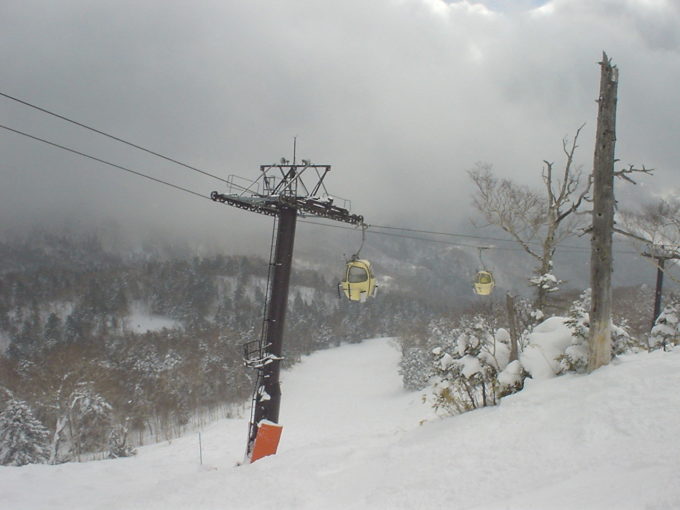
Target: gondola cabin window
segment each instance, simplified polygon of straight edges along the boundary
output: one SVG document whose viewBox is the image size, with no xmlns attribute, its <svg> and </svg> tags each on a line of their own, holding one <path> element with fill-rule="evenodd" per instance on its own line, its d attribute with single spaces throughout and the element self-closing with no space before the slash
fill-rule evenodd
<svg viewBox="0 0 680 510">
<path fill-rule="evenodd" d="M 351 266 L 348 271 L 348 281 L 351 283 L 360 283 L 365 281 L 369 279 L 368 273 L 363 267 Z"/>
</svg>

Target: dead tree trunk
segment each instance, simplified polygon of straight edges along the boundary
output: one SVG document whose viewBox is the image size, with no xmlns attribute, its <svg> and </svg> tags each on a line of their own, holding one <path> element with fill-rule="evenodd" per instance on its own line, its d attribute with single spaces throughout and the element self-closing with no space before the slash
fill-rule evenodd
<svg viewBox="0 0 680 510">
<path fill-rule="evenodd" d="M 657 267 L 657 275 L 655 291 L 655 299 L 654 304 L 653 317 L 651 326 L 650 331 L 653 329 L 660 314 L 661 310 L 661 304 L 663 288 L 663 281 L 665 261 L 666 259 L 662 257 L 656 257 Z"/>
<path fill-rule="evenodd" d="M 601 64 L 600 94 L 598 101 L 598 112 L 596 142 L 594 157 L 593 178 L 593 203 L 591 253 L 591 280 L 592 300 L 590 316 L 590 332 L 589 343 L 590 349 L 588 370 L 591 371 L 609 363 L 611 358 L 611 275 L 613 266 L 612 247 L 614 208 L 614 179 L 616 110 L 617 102 L 618 68 L 611 65 L 611 61 L 604 52 Z"/>
<path fill-rule="evenodd" d="M 509 360 L 510 362 L 518 360 L 518 351 L 519 333 L 517 325 L 517 320 L 514 296 L 507 292 L 506 297 L 506 305 L 510 328 L 510 337 L 511 341 L 510 352 L 510 356 Z"/>
</svg>

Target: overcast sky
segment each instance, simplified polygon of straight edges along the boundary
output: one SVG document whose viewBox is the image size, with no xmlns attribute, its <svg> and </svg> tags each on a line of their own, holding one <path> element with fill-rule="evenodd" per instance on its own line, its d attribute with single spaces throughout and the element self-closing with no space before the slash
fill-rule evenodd
<svg viewBox="0 0 680 510">
<path fill-rule="evenodd" d="M 680 100 L 680 9 L 678 0 L 515 0 L 457 1 L 427 0 L 246 0 L 176 1 L 3 0 L 0 4 L 1 68 L 0 91 L 72 118 L 224 177 L 233 174 L 255 178 L 261 165 L 292 155 L 293 137 L 297 136 L 299 156 L 334 167 L 326 182 L 331 193 L 351 199 L 354 210 L 372 223 L 455 230 L 472 212 L 467 171 L 478 161 L 491 163 L 498 175 L 538 187 L 543 159 L 562 164 L 562 141 L 584 123 L 577 160 L 587 170 L 591 168 L 601 54 L 604 49 L 620 69 L 617 154 L 623 165 L 633 164 L 656 168 L 658 173 L 633 192 L 620 190 L 621 201 L 648 191 L 680 187 Z M 62 217 L 105 218 L 146 229 L 228 236 L 231 228 L 249 221 L 268 229 L 269 220 L 186 194 L 0 130 L 0 211 L 3 227 L 19 221 L 59 221 Z M 0 97 L 0 123 L 169 181 L 203 194 L 223 189 L 221 183 L 119 145 Z"/>
</svg>

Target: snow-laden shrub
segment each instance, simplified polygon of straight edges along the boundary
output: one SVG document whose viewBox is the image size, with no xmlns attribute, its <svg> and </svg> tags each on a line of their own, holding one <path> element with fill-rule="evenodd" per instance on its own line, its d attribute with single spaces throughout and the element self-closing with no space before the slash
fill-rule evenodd
<svg viewBox="0 0 680 510">
<path fill-rule="evenodd" d="M 680 312 L 676 303 L 667 304 L 655 322 L 649 337 L 649 349 L 652 350 L 660 349 L 667 350 L 672 346 L 680 344 Z"/>
<path fill-rule="evenodd" d="M 5 408 L 0 414 L 0 465 L 20 466 L 33 463 L 43 463 L 47 461 L 49 453 L 48 448 L 48 430 L 36 419 L 27 403 L 16 399 L 10 399 Z"/>
<path fill-rule="evenodd" d="M 516 392 L 522 389 L 524 384 L 524 380 L 527 376 L 527 373 L 519 360 L 513 360 L 500 372 L 499 372 L 497 377 L 499 389 L 499 395 L 502 397 Z"/>
<path fill-rule="evenodd" d="M 504 329 L 494 327 L 486 317 L 478 316 L 462 320 L 453 340 L 432 350 L 434 375 L 432 381 L 431 403 L 435 410 L 448 414 L 460 413 L 484 406 L 495 405 L 500 397 L 521 387 L 523 379 L 523 371 L 519 363 L 509 365 L 510 349 L 510 334 Z"/>
<path fill-rule="evenodd" d="M 129 457 L 137 454 L 136 449 L 127 443 L 128 431 L 127 420 L 124 425 L 117 426 L 112 429 L 108 439 L 109 451 L 109 458 Z"/>
<path fill-rule="evenodd" d="M 453 322 L 448 319 L 433 319 L 424 325 L 420 325 L 417 331 L 413 331 L 400 338 L 402 355 L 399 365 L 399 373 L 402 378 L 404 388 L 410 391 L 417 391 L 426 388 L 434 374 L 431 353 L 433 348 L 444 343 L 450 343 L 455 337 L 455 328 Z"/>
<path fill-rule="evenodd" d="M 559 290 L 559 285 L 563 282 L 550 272 L 534 276 L 529 279 L 530 285 L 539 288 L 548 293 L 555 292 Z"/>
</svg>

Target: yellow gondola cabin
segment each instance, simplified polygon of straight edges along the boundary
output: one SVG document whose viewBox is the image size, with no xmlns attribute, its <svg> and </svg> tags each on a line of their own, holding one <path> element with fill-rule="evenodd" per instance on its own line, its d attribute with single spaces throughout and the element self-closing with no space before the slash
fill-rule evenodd
<svg viewBox="0 0 680 510">
<path fill-rule="evenodd" d="M 491 294 L 495 285 L 492 273 L 485 271 L 479 271 L 476 276 L 474 283 L 474 292 L 478 295 L 482 295 L 486 296 Z"/>
<path fill-rule="evenodd" d="M 345 270 L 344 279 L 340 282 L 339 287 L 348 299 L 352 301 L 364 302 L 369 297 L 374 297 L 377 289 L 375 278 L 369 260 L 354 258 L 347 262 Z"/>
</svg>

